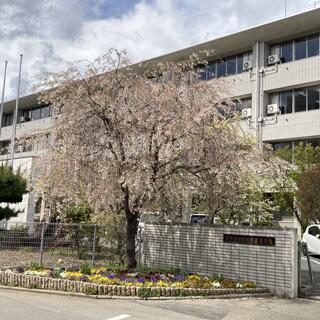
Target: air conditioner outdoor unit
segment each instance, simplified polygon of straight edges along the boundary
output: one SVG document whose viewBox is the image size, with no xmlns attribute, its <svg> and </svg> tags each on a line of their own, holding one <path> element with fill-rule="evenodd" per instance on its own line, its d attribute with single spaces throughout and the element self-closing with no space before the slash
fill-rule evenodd
<svg viewBox="0 0 320 320">
<path fill-rule="evenodd" d="M 252 69 L 253 67 L 252 61 L 250 60 L 246 60 L 248 61 L 244 61 L 243 64 L 243 71 L 247 71 Z"/>
<path fill-rule="evenodd" d="M 241 113 L 241 117 L 242 119 L 249 118 L 252 116 L 252 112 L 251 108 L 245 108 L 243 109 L 242 109 Z"/>
<path fill-rule="evenodd" d="M 21 123 L 25 122 L 26 120 L 24 116 L 20 116 L 19 121 Z"/>
<path fill-rule="evenodd" d="M 278 104 L 271 104 L 267 106 L 267 113 L 268 115 L 275 114 L 279 112 L 279 108 Z"/>
<path fill-rule="evenodd" d="M 279 63 L 280 63 L 280 58 L 279 54 L 275 54 L 268 56 L 268 65 L 273 65 Z"/>
</svg>

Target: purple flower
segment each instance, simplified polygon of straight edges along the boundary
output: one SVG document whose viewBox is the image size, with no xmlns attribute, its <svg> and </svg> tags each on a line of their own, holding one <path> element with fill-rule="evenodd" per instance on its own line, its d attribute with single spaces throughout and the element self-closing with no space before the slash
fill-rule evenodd
<svg viewBox="0 0 320 320">
<path fill-rule="evenodd" d="M 155 277 L 151 277 L 150 281 L 151 279 L 151 283 L 152 281 L 154 283 L 158 281 L 159 280 Z"/>
<path fill-rule="evenodd" d="M 121 281 L 125 281 L 126 280 L 126 276 L 124 275 L 120 275 L 120 279 Z"/>
<path fill-rule="evenodd" d="M 98 273 L 102 276 L 106 276 L 107 275 L 107 271 L 105 271 L 103 270 Z"/>
<path fill-rule="evenodd" d="M 185 276 L 181 275 L 177 275 L 174 279 L 173 281 L 175 281 L 180 282 L 185 280 Z"/>
<path fill-rule="evenodd" d="M 108 278 L 112 280 L 113 279 L 117 276 L 115 274 L 111 274 L 107 276 L 109 277 Z"/>
<path fill-rule="evenodd" d="M 139 283 L 145 283 L 145 279 L 141 277 L 139 277 L 137 281 Z"/>
<path fill-rule="evenodd" d="M 80 277 L 80 281 L 87 282 L 89 282 L 89 278 L 85 275 L 83 275 Z"/>
<path fill-rule="evenodd" d="M 25 272 L 24 271 L 24 268 L 20 266 L 16 267 L 16 272 L 21 273 Z"/>
</svg>

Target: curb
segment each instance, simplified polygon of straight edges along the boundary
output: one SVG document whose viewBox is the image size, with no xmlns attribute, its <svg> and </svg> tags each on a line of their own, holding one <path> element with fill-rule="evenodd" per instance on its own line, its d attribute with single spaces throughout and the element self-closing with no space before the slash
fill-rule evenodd
<svg viewBox="0 0 320 320">
<path fill-rule="evenodd" d="M 208 299 L 212 300 L 217 299 L 223 299 L 256 298 L 263 298 L 272 297 L 275 295 L 271 293 L 252 293 L 216 295 L 206 296 L 199 296 L 171 297 L 162 297 L 164 296 L 157 297 L 141 298 L 137 296 L 119 296 L 97 295 L 87 295 L 83 293 L 67 292 L 50 290 L 40 289 L 32 289 L 20 287 L 16 287 L 6 286 L 0 285 L 0 289 L 15 291 L 34 293 L 46 294 L 60 296 L 64 296 L 84 298 L 104 300 L 151 300 L 156 301 L 163 300 L 167 301 L 182 300 L 204 300 Z"/>
<path fill-rule="evenodd" d="M 108 298 L 117 296 L 118 297 L 131 298 L 135 299 L 140 296 L 144 296 L 146 298 L 153 297 L 158 300 L 160 295 L 160 297 L 172 299 L 186 297 L 195 297 L 228 296 L 239 296 L 249 294 L 260 294 L 269 293 L 268 289 L 264 288 L 223 288 L 219 289 L 215 288 L 206 289 L 196 288 L 183 288 L 161 287 L 154 287 L 148 288 L 134 286 L 116 285 L 110 285 L 95 283 L 73 280 L 61 279 L 20 274 L 6 271 L 2 272 L 0 270 L 0 285 L 7 287 L 30 289 L 34 290 L 63 292 L 69 295 L 79 294 L 86 296 L 104 296 Z M 143 293 L 146 288 L 148 292 Z"/>
</svg>

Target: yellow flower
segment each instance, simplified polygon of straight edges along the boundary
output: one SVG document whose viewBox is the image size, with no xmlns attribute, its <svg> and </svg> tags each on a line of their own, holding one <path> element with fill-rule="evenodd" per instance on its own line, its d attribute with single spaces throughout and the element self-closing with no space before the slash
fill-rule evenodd
<svg viewBox="0 0 320 320">
<path fill-rule="evenodd" d="M 174 287 L 179 288 L 184 287 L 184 286 L 183 282 L 174 282 L 171 287 L 176 288 Z"/>
<path fill-rule="evenodd" d="M 70 277 L 79 278 L 83 275 L 81 272 L 66 272 L 67 277 L 70 278 Z"/>
<path fill-rule="evenodd" d="M 155 286 L 160 287 L 168 287 L 169 286 L 167 282 L 160 280 L 158 281 L 157 281 Z"/>
<path fill-rule="evenodd" d="M 200 281 L 201 279 L 199 276 L 195 275 L 191 275 L 187 277 L 188 280 L 195 281 Z"/>
</svg>

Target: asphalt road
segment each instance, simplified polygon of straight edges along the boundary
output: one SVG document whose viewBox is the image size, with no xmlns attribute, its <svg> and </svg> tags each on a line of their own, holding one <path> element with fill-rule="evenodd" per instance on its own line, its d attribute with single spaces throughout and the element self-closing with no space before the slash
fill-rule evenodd
<svg viewBox="0 0 320 320">
<path fill-rule="evenodd" d="M 7 320 L 103 320 L 142 319 L 155 320 L 159 319 L 182 320 L 207 319 L 218 320 L 222 319 L 229 320 L 245 319 L 247 320 L 256 319 L 263 320 L 272 319 L 287 320 L 306 319 L 310 320 L 315 319 L 319 319 L 320 301 L 300 300 L 283 300 L 275 298 L 240 299 L 210 300 L 153 301 L 103 300 L 98 300 L 86 298 L 59 296 L 35 293 L 22 292 L 7 290 L 0 290 L 0 320 Z"/>
</svg>

